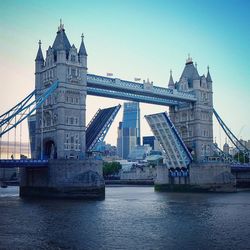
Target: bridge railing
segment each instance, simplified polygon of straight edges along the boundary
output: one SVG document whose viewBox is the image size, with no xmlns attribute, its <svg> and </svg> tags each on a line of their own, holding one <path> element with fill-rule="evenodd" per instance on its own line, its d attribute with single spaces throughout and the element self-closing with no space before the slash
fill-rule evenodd
<svg viewBox="0 0 250 250">
<path fill-rule="evenodd" d="M 47 167 L 48 165 L 48 160 L 44 160 L 28 159 L 1 159 L 0 162 L 0 169 L 2 168 L 6 168 L 27 167 Z"/>
</svg>

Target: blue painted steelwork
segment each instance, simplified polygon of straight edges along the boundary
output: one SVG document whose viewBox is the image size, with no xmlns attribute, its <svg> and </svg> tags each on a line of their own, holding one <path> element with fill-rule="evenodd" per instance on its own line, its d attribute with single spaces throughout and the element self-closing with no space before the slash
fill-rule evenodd
<svg viewBox="0 0 250 250">
<path fill-rule="evenodd" d="M 165 112 L 160 113 L 144 116 L 149 124 L 154 135 L 157 139 L 162 147 L 166 155 L 166 159 L 165 163 L 169 169 L 184 169 L 188 168 L 190 164 L 193 159 L 192 156 L 174 126 L 171 120 L 170 120 Z"/>
<path fill-rule="evenodd" d="M 248 163 L 246 164 L 232 164 L 231 167 L 231 171 L 234 172 L 250 172 L 250 164 Z"/>
<path fill-rule="evenodd" d="M 0 116 L 0 137 L 1 137 L 6 133 L 17 126 L 19 124 L 33 113 L 36 109 L 40 107 L 44 102 L 55 90 L 58 86 L 59 82 L 55 81 L 49 88 L 45 90 L 45 92 L 36 98 L 34 99 L 36 100 L 31 101 L 31 98 L 36 95 L 36 91 L 34 91 L 25 98 L 11 109 Z"/>
<path fill-rule="evenodd" d="M 185 169 L 178 170 L 174 169 L 170 169 L 169 172 L 169 176 L 172 177 L 188 177 L 189 175 L 189 171 L 187 168 Z"/>
<path fill-rule="evenodd" d="M 12 108 L 0 116 L 0 125 L 1 125 L 5 122 L 9 121 L 11 119 L 11 115 L 10 114 L 14 113 L 19 110 L 23 108 L 26 104 L 35 94 L 35 90 L 32 92 L 20 102 Z"/>
<path fill-rule="evenodd" d="M 213 108 L 213 112 L 216 118 L 224 131 L 230 140 L 240 152 L 246 153 L 250 153 L 249 149 L 244 146 L 240 141 L 232 132 L 226 125 L 216 111 Z"/>
<path fill-rule="evenodd" d="M 93 87 L 87 87 L 87 94 L 89 95 L 105 97 L 117 99 L 139 102 L 148 103 L 165 106 L 178 105 L 178 102 L 177 102 L 173 100 L 169 100 L 152 96 L 148 96 L 140 95 L 132 93 L 126 92 L 122 92 L 106 89 L 101 89 Z"/>
<path fill-rule="evenodd" d="M 175 127 L 174 125 L 170 119 L 165 112 L 163 114 L 167 121 L 167 122 L 169 125 L 171 129 L 174 133 L 177 139 L 181 146 L 184 150 L 189 160 L 189 162 L 187 162 L 187 166 L 188 165 L 193 161 L 193 157 L 192 156 L 182 139 Z"/>
<path fill-rule="evenodd" d="M 117 106 L 105 109 L 99 109 L 92 120 L 91 121 L 88 125 L 86 131 L 86 151 L 90 152 L 94 150 L 97 143 L 103 141 L 109 129 L 119 110 L 121 106 L 120 104 Z"/>
<path fill-rule="evenodd" d="M 149 83 L 144 83 L 144 84 L 128 81 L 101 76 L 91 74 L 87 74 L 87 93 L 90 95 L 105 96 L 103 97 L 117 98 L 125 100 L 129 100 L 138 102 L 142 102 L 155 104 L 167 106 L 176 105 L 183 103 L 192 103 L 196 101 L 196 98 L 193 94 L 179 91 L 172 89 L 157 87 Z"/>
<path fill-rule="evenodd" d="M 39 160 L 29 159 L 11 160 L 2 160 L 1 158 L 0 163 L 0 168 L 17 168 L 15 167 L 30 168 L 28 167 L 32 168 L 34 167 L 37 168 L 44 167 L 48 167 L 48 160 Z"/>
</svg>

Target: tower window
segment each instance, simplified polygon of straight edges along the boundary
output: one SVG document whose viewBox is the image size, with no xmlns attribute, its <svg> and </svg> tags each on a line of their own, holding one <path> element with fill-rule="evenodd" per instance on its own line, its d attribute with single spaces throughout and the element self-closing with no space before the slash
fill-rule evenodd
<svg viewBox="0 0 250 250">
<path fill-rule="evenodd" d="M 77 74 L 76 69 L 72 68 L 71 71 L 72 76 L 77 76 L 76 74 L 76 72 Z"/>
<path fill-rule="evenodd" d="M 71 61 L 74 62 L 76 61 L 76 56 L 75 55 L 71 55 Z"/>
</svg>

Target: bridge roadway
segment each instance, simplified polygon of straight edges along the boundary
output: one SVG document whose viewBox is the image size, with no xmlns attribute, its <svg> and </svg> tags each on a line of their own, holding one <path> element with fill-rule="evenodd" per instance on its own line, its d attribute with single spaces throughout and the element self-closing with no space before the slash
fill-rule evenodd
<svg viewBox="0 0 250 250">
<path fill-rule="evenodd" d="M 147 82 L 142 84 L 130 81 L 123 80 L 116 78 L 112 78 L 91 74 L 87 74 L 87 94 L 90 95 L 107 97 L 132 101 L 148 103 L 166 106 L 170 106 L 185 103 L 192 103 L 197 100 L 195 96 L 191 93 L 182 92 L 175 89 L 164 88 L 155 86 L 152 84 Z"/>
<path fill-rule="evenodd" d="M 34 168 L 32 167 L 38 168 L 43 167 L 48 167 L 48 160 L 44 160 L 26 159 L 1 159 L 0 162 L 0 168 L 14 168 L 19 167 L 24 168 L 22 167 L 29 168 Z"/>
</svg>

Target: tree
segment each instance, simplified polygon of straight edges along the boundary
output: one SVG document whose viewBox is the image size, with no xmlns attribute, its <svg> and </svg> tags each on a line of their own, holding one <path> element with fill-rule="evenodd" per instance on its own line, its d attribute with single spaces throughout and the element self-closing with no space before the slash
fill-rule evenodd
<svg viewBox="0 0 250 250">
<path fill-rule="evenodd" d="M 120 163 L 118 162 L 104 162 L 103 167 L 103 173 L 104 177 L 106 177 L 112 175 L 118 174 L 122 167 Z"/>
<path fill-rule="evenodd" d="M 243 153 L 244 152 L 238 152 L 240 153 L 236 153 L 234 156 L 234 158 L 237 162 L 239 160 L 240 163 L 249 163 L 249 159 L 248 155 Z"/>
</svg>

